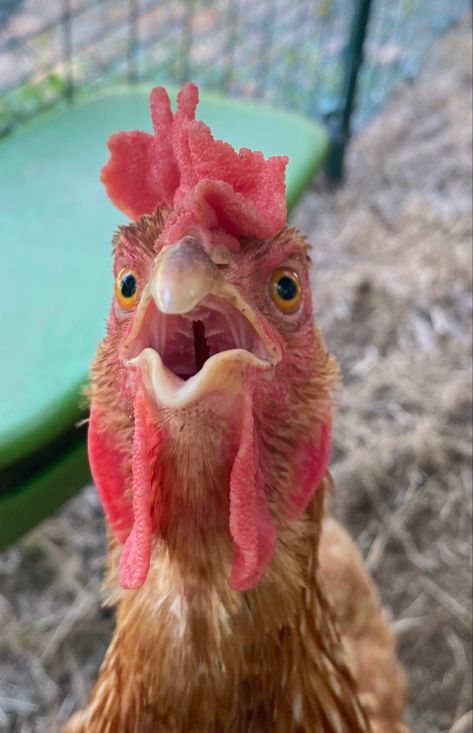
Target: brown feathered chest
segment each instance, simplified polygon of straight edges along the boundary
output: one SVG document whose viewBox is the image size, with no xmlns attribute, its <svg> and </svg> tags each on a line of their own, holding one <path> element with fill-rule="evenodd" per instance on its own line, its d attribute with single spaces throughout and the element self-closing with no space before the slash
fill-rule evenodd
<svg viewBox="0 0 473 733">
<path fill-rule="evenodd" d="M 183 566 L 171 549 L 159 548 L 146 585 L 137 592 L 118 591 L 117 628 L 88 707 L 67 731 L 90 733 L 267 733 L 356 733 L 370 730 L 357 696 L 355 684 L 348 670 L 331 608 L 324 594 L 317 561 L 317 548 L 323 501 L 323 488 L 298 526 L 288 529 L 268 574 L 256 589 L 243 594 L 231 590 L 227 578 L 227 553 L 224 547 L 214 549 L 212 567 L 200 559 L 194 543 L 194 557 Z M 113 583 L 116 552 L 112 544 L 109 584 Z M 207 548 L 202 547 L 202 560 L 206 554 Z"/>
</svg>

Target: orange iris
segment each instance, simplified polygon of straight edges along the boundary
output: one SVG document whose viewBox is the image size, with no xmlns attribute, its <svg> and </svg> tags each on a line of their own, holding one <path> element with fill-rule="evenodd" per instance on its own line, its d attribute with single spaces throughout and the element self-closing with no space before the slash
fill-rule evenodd
<svg viewBox="0 0 473 733">
<path fill-rule="evenodd" d="M 135 303 L 137 298 L 137 277 L 133 270 L 125 267 L 119 272 L 115 282 L 115 295 L 121 307 L 126 310 L 131 309 Z"/>
<path fill-rule="evenodd" d="M 287 267 L 280 267 L 273 272 L 270 280 L 271 298 L 280 311 L 286 314 L 294 313 L 299 307 L 302 297 L 302 287 L 299 275 L 295 270 Z"/>
</svg>

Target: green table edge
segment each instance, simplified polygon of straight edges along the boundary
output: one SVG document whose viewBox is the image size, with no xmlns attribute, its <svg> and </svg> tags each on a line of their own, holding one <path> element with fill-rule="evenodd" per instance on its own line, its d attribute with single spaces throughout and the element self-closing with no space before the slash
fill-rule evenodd
<svg viewBox="0 0 473 733">
<path fill-rule="evenodd" d="M 82 439 L 57 458 L 55 462 L 44 469 L 18 489 L 10 491 L 0 497 L 0 551 L 6 547 L 51 514 L 81 489 L 85 484 L 91 480 L 88 464 L 86 442 Z"/>
<path fill-rule="evenodd" d="M 0 470 L 11 466 L 28 458 L 31 453 L 46 446 L 51 441 L 76 424 L 84 415 L 84 406 L 80 407 L 82 393 L 87 381 L 87 374 L 66 393 L 65 398 L 60 408 L 51 410 L 46 419 L 33 418 L 30 422 L 20 442 L 16 434 L 12 439 L 3 442 L 0 457 Z M 62 407 L 66 403 L 66 408 Z"/>
</svg>

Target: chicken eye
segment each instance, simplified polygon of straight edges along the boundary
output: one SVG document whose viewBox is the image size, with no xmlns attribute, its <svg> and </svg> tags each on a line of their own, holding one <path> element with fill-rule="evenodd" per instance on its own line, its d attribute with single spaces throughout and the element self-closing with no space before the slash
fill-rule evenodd
<svg viewBox="0 0 473 733">
<path fill-rule="evenodd" d="M 116 279 L 115 286 L 115 295 L 121 307 L 127 310 L 134 306 L 137 296 L 137 278 L 134 272 L 127 268 L 123 268 L 119 273 Z"/>
<path fill-rule="evenodd" d="M 289 268 L 282 267 L 275 270 L 271 277 L 271 297 L 276 306 L 284 313 L 288 314 L 293 313 L 297 310 L 300 304 L 302 296 L 302 286 L 298 273 Z"/>
</svg>

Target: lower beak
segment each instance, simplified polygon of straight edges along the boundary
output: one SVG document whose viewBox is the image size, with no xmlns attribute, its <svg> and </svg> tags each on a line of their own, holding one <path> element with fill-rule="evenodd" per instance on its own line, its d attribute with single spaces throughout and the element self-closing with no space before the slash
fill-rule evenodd
<svg viewBox="0 0 473 733">
<path fill-rule="evenodd" d="M 212 392 L 233 393 L 240 390 L 248 368 L 270 372 L 281 359 L 279 340 L 263 317 L 248 304 L 194 238 L 187 237 L 175 244 L 164 248 L 156 258 L 152 274 L 142 294 L 131 329 L 123 345 L 121 355 L 126 365 L 140 369 L 147 392 L 158 406 L 177 409 L 186 407 Z"/>
</svg>

